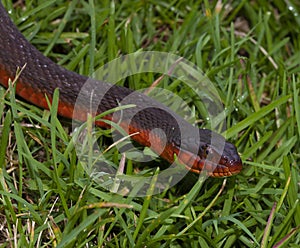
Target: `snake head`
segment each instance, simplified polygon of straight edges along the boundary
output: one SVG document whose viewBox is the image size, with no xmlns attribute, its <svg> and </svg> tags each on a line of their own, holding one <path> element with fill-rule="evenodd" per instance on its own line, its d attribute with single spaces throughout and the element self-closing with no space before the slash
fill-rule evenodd
<svg viewBox="0 0 300 248">
<path fill-rule="evenodd" d="M 209 176 L 216 177 L 225 177 L 234 175 L 238 173 L 242 170 L 242 161 L 239 155 L 235 146 L 231 143 L 225 140 L 224 137 L 209 130 L 205 130 L 201 129 L 200 132 L 200 143 L 195 137 L 191 137 L 187 139 L 182 142 L 180 147 L 177 146 L 177 156 L 178 160 L 182 163 L 191 171 L 197 173 L 205 173 Z"/>
<path fill-rule="evenodd" d="M 198 172 L 204 169 L 207 171 L 210 176 L 217 177 L 223 177 L 230 176 L 234 175 L 238 173 L 242 170 L 242 161 L 239 155 L 235 146 L 231 143 L 226 141 L 224 145 L 223 151 L 215 149 L 212 145 L 208 144 L 203 145 L 199 150 L 198 155 L 198 159 L 196 159 L 191 168 L 191 171 Z"/>
</svg>

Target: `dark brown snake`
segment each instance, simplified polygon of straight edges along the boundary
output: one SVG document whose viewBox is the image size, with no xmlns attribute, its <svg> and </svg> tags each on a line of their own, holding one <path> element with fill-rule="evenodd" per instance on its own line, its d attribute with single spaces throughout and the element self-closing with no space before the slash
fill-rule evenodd
<svg viewBox="0 0 300 248">
<path fill-rule="evenodd" d="M 51 100 L 55 89 L 58 88 L 60 93 L 58 114 L 64 117 L 77 119 L 84 122 L 87 117 L 88 108 L 83 105 L 81 111 L 77 111 L 76 116 L 73 115 L 74 107 L 80 91 L 87 80 L 92 80 L 95 88 L 103 93 L 94 92 L 93 99 L 101 98 L 100 104 L 97 104 L 97 115 L 118 106 L 118 103 L 130 95 L 133 103 L 136 107 L 123 110 L 122 114 L 108 115 L 104 118 L 116 122 L 130 134 L 135 134 L 131 138 L 142 145 L 151 147 L 161 157 L 171 163 L 174 163 L 174 156 L 189 169 L 194 172 L 199 173 L 204 169 L 208 175 L 215 177 L 225 177 L 239 173 L 242 168 L 242 162 L 234 145 L 228 142 L 221 136 L 209 130 L 196 128 L 164 106 L 145 95 L 126 88 L 91 79 L 68 70 L 56 64 L 42 54 L 26 40 L 11 21 L 4 7 L 0 4 L 0 82 L 4 87 L 8 87 L 8 79 L 14 79 L 17 69 L 26 65 L 17 82 L 16 93 L 29 102 L 42 108 L 48 109 L 46 95 Z M 165 133 L 165 141 L 159 132 L 150 132 L 158 128 Z M 109 126 L 102 122 L 95 123 L 103 128 Z M 91 96 L 87 94 L 86 98 L 90 100 Z M 180 132 L 181 130 L 185 132 L 183 136 Z M 155 142 L 150 143 L 150 139 Z"/>
</svg>

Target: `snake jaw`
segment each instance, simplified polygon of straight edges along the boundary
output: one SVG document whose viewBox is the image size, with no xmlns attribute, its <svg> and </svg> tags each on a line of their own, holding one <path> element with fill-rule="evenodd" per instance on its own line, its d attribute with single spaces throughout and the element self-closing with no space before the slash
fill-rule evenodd
<svg viewBox="0 0 300 248">
<path fill-rule="evenodd" d="M 231 156 L 231 160 L 226 154 L 227 151 L 224 147 L 224 151 L 222 155 L 216 152 L 210 145 L 206 144 L 201 146 L 197 155 L 194 154 L 184 149 L 176 147 L 177 152 L 176 153 L 178 161 L 186 167 L 189 171 L 199 174 L 204 173 L 208 176 L 215 177 L 226 177 L 235 175 L 239 173 L 242 169 L 242 162 L 239 156 Z M 232 151 L 232 146 L 235 148 L 231 143 L 227 142 L 226 143 Z"/>
</svg>

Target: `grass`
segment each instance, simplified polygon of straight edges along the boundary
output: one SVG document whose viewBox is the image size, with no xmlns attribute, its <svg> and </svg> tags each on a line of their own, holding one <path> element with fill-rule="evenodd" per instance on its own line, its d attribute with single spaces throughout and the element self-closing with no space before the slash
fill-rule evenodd
<svg viewBox="0 0 300 248">
<path fill-rule="evenodd" d="M 179 1 L 114 1 L 19 1 L 15 4 L 7 0 L 1 1 L 11 12 L 11 17 L 21 31 L 33 45 L 60 65 L 85 75 L 91 75 L 93 71 L 118 56 L 141 50 L 168 52 L 182 56 L 202 69 L 217 89 L 225 109 L 227 126 L 226 137 L 237 146 L 244 163 L 244 170 L 238 175 L 230 178 L 201 180 L 196 175 L 190 174 L 177 185 L 159 194 L 145 197 L 124 197 L 107 191 L 88 176 L 78 159 L 70 131 L 70 122 L 56 116 L 57 95 L 50 111 L 41 110 L 15 97 L 13 87 L 8 92 L 2 88 L 0 92 L 1 135 L 0 140 L 0 219 L 0 247 L 7 247 L 231 247 L 300 247 L 299 165 L 300 159 L 300 101 L 299 97 L 300 7 L 297 1 L 253 2 Z M 170 90 L 187 102 L 193 110 L 200 126 L 204 126 L 203 120 L 207 113 L 191 89 L 165 77 L 158 86 Z M 148 87 L 161 75 L 151 73 L 142 75 L 136 75 L 121 83 L 133 89 Z M 103 153 L 111 144 L 110 130 L 97 130 L 98 142 Z M 119 166 L 121 155 L 115 147 L 105 152 L 105 158 L 114 168 Z M 133 174 L 144 166 L 127 159 L 125 163 L 127 172 Z M 146 168 L 147 173 L 157 173 L 156 169 Z M 154 165 L 165 164 L 162 160 L 156 159 Z"/>
</svg>

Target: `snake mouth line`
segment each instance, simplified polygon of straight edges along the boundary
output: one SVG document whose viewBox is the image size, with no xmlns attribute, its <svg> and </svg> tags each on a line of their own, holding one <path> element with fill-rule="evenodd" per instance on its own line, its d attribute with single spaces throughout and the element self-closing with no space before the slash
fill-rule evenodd
<svg viewBox="0 0 300 248">
<path fill-rule="evenodd" d="M 239 163 L 233 166 L 234 169 L 231 169 L 227 166 L 216 163 L 214 163 L 210 161 L 205 159 L 201 159 L 194 163 L 192 167 L 187 166 L 185 163 L 185 167 L 192 172 L 199 174 L 204 173 L 208 176 L 215 177 L 229 177 L 238 174 L 241 170 L 243 165 Z M 179 162 L 180 160 L 183 165 L 184 163 L 183 161 L 179 159 Z"/>
<path fill-rule="evenodd" d="M 178 161 L 182 164 L 189 170 L 192 172 L 199 174 L 204 173 L 208 176 L 215 177 L 227 177 L 235 175 L 239 173 L 242 169 L 242 161 L 240 160 L 234 161 L 230 161 L 226 164 L 222 164 L 218 163 L 222 160 L 222 157 L 216 159 L 214 160 L 219 160 L 219 161 L 215 161 L 209 160 L 205 158 L 202 158 L 198 155 L 193 154 L 188 151 L 184 150 L 180 149 L 182 150 L 177 149 L 177 157 Z"/>
</svg>

